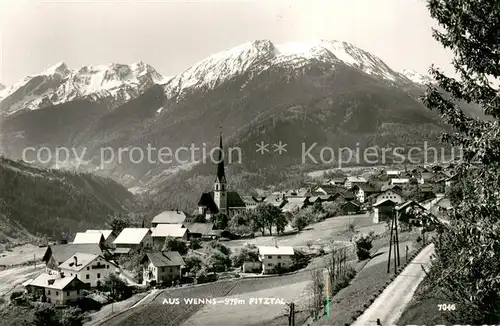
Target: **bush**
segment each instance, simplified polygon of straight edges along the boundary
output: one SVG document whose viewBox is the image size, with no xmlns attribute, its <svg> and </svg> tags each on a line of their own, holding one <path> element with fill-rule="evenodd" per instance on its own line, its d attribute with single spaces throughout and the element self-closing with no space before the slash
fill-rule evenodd
<svg viewBox="0 0 500 326">
<path fill-rule="evenodd" d="M 167 237 L 163 246 L 162 251 L 177 251 L 182 256 L 186 255 L 189 249 L 186 241 L 178 239 L 171 237 Z"/>
<path fill-rule="evenodd" d="M 255 245 L 247 244 L 244 246 L 238 251 L 232 254 L 230 257 L 232 264 L 232 266 L 236 267 L 240 267 L 242 266 L 244 262 L 255 262 L 259 260 L 258 255 L 258 249 Z"/>
<path fill-rule="evenodd" d="M 372 244 L 373 238 L 369 235 L 363 234 L 358 236 L 354 239 L 356 246 L 358 259 L 361 261 L 367 259 L 371 257 L 370 252 L 372 248 Z"/>
<path fill-rule="evenodd" d="M 197 238 L 190 240 L 190 241 L 189 245 L 190 249 L 194 250 L 202 248 L 201 239 L 196 239 Z"/>
<path fill-rule="evenodd" d="M 184 258 L 185 264 L 186 262 L 185 268 L 186 272 L 191 273 L 196 273 L 202 269 L 203 265 L 204 264 L 202 259 L 198 256 L 193 254 L 190 254 Z"/>
<path fill-rule="evenodd" d="M 24 292 L 22 291 L 16 291 L 12 292 L 10 296 L 10 300 L 13 301 L 18 298 L 22 296 L 23 296 Z"/>
</svg>

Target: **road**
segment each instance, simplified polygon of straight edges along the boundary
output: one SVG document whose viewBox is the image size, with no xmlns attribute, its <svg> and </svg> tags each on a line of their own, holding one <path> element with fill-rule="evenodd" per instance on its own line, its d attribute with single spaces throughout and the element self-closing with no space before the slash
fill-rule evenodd
<svg viewBox="0 0 500 326">
<path fill-rule="evenodd" d="M 373 303 L 351 326 L 363 326 L 376 325 L 377 318 L 379 318 L 383 326 L 396 325 L 406 307 L 411 300 L 417 288 L 424 278 L 425 274 L 421 266 L 428 266 L 431 261 L 431 255 L 434 254 L 434 245 L 430 244 L 422 250 L 408 266 L 395 279 L 381 294 Z"/>
</svg>

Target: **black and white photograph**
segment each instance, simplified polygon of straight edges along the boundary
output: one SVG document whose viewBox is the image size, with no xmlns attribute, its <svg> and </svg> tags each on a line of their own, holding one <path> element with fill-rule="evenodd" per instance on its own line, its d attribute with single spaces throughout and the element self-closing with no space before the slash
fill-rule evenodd
<svg viewBox="0 0 500 326">
<path fill-rule="evenodd" d="M 0 326 L 342 326 L 473 325 L 500 324 L 500 1 L 493 0 L 0 0 Z"/>
</svg>

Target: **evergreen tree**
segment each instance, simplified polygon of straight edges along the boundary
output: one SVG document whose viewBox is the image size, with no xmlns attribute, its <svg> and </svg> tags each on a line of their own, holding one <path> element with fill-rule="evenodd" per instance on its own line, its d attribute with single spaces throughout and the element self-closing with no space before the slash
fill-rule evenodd
<svg viewBox="0 0 500 326">
<path fill-rule="evenodd" d="M 465 324 L 494 324 L 500 322 L 500 261 L 498 257 L 500 250 L 500 197 L 498 191 L 500 183 L 500 143 L 498 119 L 500 115 L 500 99 L 497 87 L 490 81 L 497 80 L 500 74 L 500 2 L 496 0 L 428 0 L 428 8 L 433 18 L 437 20 L 441 28 L 432 34 L 446 48 L 451 49 L 454 55 L 453 65 L 459 77 L 453 78 L 447 76 L 439 69 L 432 67 L 431 72 L 438 83 L 438 87 L 430 85 L 423 100 L 427 107 L 438 110 L 445 121 L 455 128 L 456 133 L 443 135 L 443 140 L 463 148 L 463 160 L 457 170 L 462 190 L 461 199 L 454 209 L 450 226 L 439 225 L 440 237 L 436 244 L 436 258 L 429 273 L 429 278 L 434 289 L 438 289 L 441 296 L 456 304 L 456 310 L 452 312 L 449 321 Z M 493 116 L 490 122 L 466 116 L 457 104 L 461 101 L 480 104 L 486 114 Z"/>
</svg>

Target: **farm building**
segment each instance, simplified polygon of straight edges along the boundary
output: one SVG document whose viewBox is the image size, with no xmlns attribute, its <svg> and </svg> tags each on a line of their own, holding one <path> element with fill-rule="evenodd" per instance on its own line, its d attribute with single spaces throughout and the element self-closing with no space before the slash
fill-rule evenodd
<svg viewBox="0 0 500 326">
<path fill-rule="evenodd" d="M 397 203 L 401 203 L 405 200 L 403 195 L 399 188 L 394 186 L 394 187 L 386 189 L 379 194 L 377 196 L 375 202 L 378 203 L 386 199 L 390 199 L 393 202 Z"/>
<path fill-rule="evenodd" d="M 367 183 L 363 183 L 361 184 L 357 184 L 353 186 L 352 190 L 355 194 L 356 198 L 360 203 L 364 203 L 365 199 L 369 196 L 375 194 L 379 192 L 379 189 L 378 189 L 371 185 Z"/>
<path fill-rule="evenodd" d="M 214 225 L 214 223 L 188 223 L 185 225 L 189 233 L 189 239 L 198 238 L 210 238 L 216 235 L 216 234 L 213 229 Z"/>
<path fill-rule="evenodd" d="M 55 304 L 68 304 L 77 301 L 83 297 L 83 290 L 89 287 L 75 276 L 67 276 L 63 273 L 54 273 L 50 274 L 46 273 L 42 273 L 30 282 L 25 283 L 26 291 L 35 294 L 37 297 L 39 294 L 43 301 Z"/>
<path fill-rule="evenodd" d="M 104 240 L 104 245 L 106 245 L 108 247 L 113 247 L 113 242 L 116 238 L 117 234 L 112 230 L 86 230 L 86 233 L 96 233 L 100 232 L 103 236 L 105 241 Z"/>
<path fill-rule="evenodd" d="M 75 236 L 75 237 L 72 243 L 75 244 L 95 244 L 102 245 L 106 242 L 105 241 L 104 237 L 101 232 L 97 233 L 78 232 Z"/>
<path fill-rule="evenodd" d="M 99 255 L 103 255 L 103 251 L 98 244 L 61 244 L 59 245 L 49 245 L 46 250 L 42 259 L 42 261 L 46 263 L 46 270 L 49 271 L 51 270 L 56 271 L 58 270 L 58 266 L 75 254 L 79 252 L 92 254 Z"/>
<path fill-rule="evenodd" d="M 386 199 L 382 199 L 373 205 L 372 204 L 373 210 L 373 223 L 378 223 L 389 220 L 393 217 L 394 208 L 396 207 L 397 203 L 394 199 L 384 198 Z"/>
<path fill-rule="evenodd" d="M 359 214 L 361 211 L 361 206 L 353 201 L 348 201 L 341 206 L 341 210 L 343 215 L 350 215 Z"/>
<path fill-rule="evenodd" d="M 154 252 L 145 254 L 141 261 L 143 268 L 143 284 L 148 284 L 153 281 L 157 282 L 170 282 L 181 278 L 181 268 L 186 264 L 178 252 L 174 251 L 168 252 Z"/>
<path fill-rule="evenodd" d="M 258 246 L 259 254 L 259 259 L 262 264 L 262 273 L 265 274 L 274 273 L 281 268 L 287 268 L 291 267 L 292 263 L 292 258 L 294 254 L 294 249 L 290 246 L 277 247 L 279 246 Z"/>
<path fill-rule="evenodd" d="M 154 228 L 161 224 L 182 224 L 186 221 L 185 220 L 189 218 L 189 215 L 184 212 L 177 210 L 173 211 L 165 211 L 159 214 L 154 217 L 151 223 L 152 228 Z"/>
<path fill-rule="evenodd" d="M 184 240 L 188 240 L 189 233 L 187 228 L 186 228 L 181 224 L 161 224 L 156 227 L 151 229 L 151 237 L 154 244 L 159 245 L 163 245 L 167 237 L 171 237 Z"/>
<path fill-rule="evenodd" d="M 151 240 L 151 233 L 150 229 L 146 228 L 124 228 L 118 236 L 113 243 L 117 248 L 125 248 L 136 249 L 145 247 L 149 247 L 152 245 Z"/>
</svg>

